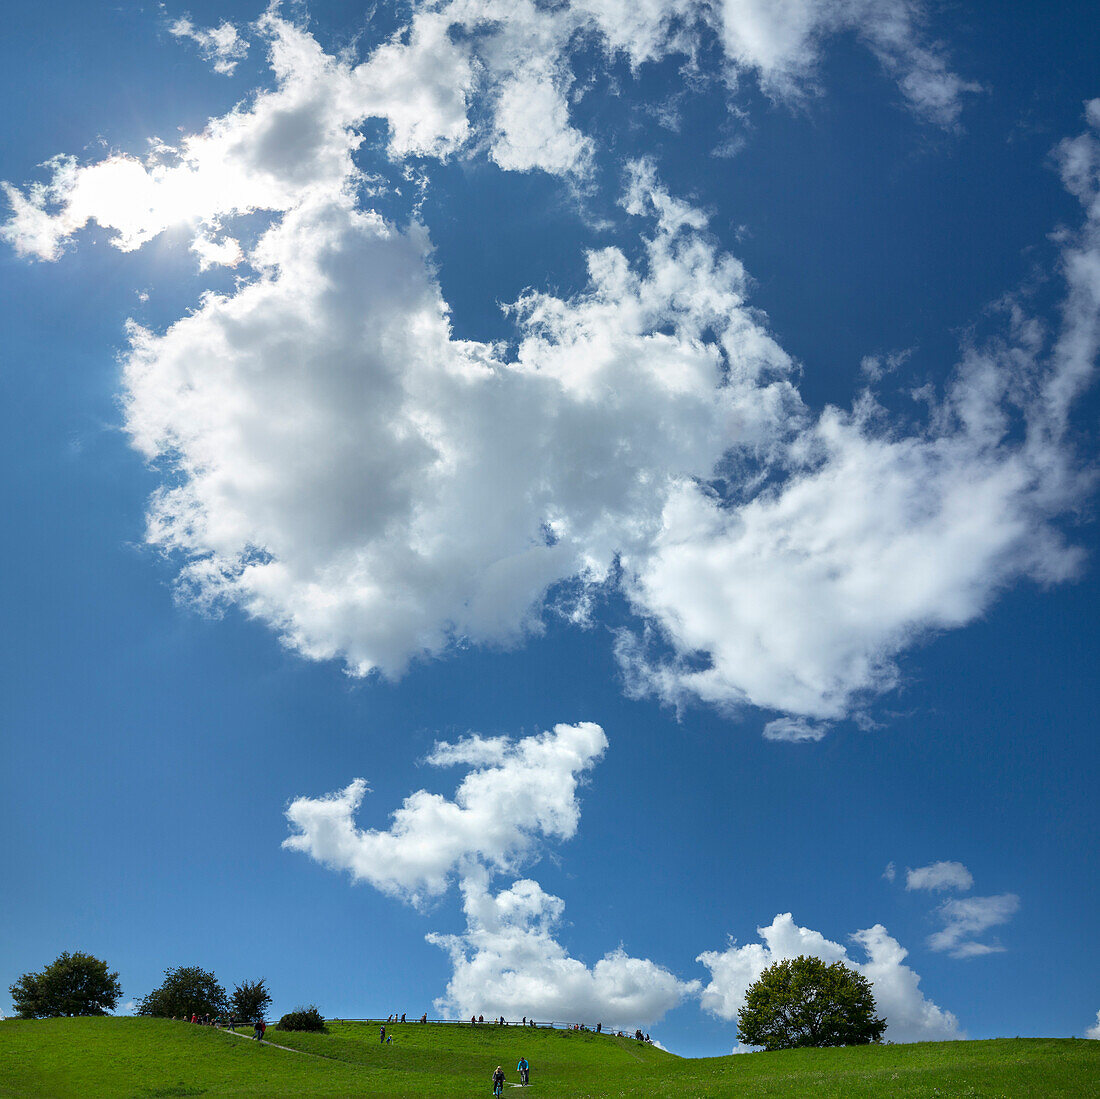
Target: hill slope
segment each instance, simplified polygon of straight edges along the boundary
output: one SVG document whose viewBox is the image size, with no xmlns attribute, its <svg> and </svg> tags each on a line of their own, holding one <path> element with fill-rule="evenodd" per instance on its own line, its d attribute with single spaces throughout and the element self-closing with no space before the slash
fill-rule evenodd
<svg viewBox="0 0 1100 1099">
<path fill-rule="evenodd" d="M 491 1094 L 490 1074 L 501 1063 L 514 1084 L 517 1058 L 526 1055 L 532 1066 L 530 1094 L 568 1099 L 755 1096 L 779 1097 L 942 1096 L 1033 1096 L 1100 1097 L 1100 1042 L 1066 1039 L 1024 1039 L 811 1050 L 687 1060 L 623 1039 L 580 1033 L 409 1024 L 393 1027 L 394 1045 L 380 1046 L 376 1024 L 334 1023 L 328 1034 L 306 1035 L 269 1030 L 268 1037 L 301 1053 L 267 1047 L 211 1029 L 153 1019 L 71 1019 L 0 1022 L 0 1097 L 263 1096 L 384 1096 L 395 1099 L 429 1096 L 445 1099 Z"/>
</svg>

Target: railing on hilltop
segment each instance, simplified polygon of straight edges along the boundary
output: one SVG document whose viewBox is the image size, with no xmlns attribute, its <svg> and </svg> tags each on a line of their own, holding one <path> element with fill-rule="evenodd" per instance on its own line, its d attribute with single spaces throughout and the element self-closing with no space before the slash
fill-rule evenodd
<svg viewBox="0 0 1100 1099">
<path fill-rule="evenodd" d="M 630 1033 L 623 1029 L 596 1024 L 557 1021 L 519 1020 L 511 1020 L 487 1019 L 475 1022 L 468 1019 L 419 1018 L 406 1018 L 405 1022 L 376 1018 L 342 1018 L 328 1018 L 325 1022 L 368 1023 L 380 1026 L 416 1026 L 424 1024 L 485 1028 L 490 1027 L 511 1027 L 576 1031 L 601 1035 L 634 1038 L 641 1032 Z"/>
</svg>

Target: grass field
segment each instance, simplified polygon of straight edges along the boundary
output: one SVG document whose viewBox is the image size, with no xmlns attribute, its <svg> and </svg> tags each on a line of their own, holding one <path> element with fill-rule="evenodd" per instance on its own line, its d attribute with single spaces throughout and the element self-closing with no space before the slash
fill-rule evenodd
<svg viewBox="0 0 1100 1099">
<path fill-rule="evenodd" d="M 213 1096 L 290 1097 L 364 1096 L 453 1099 L 491 1095 L 490 1073 L 502 1063 L 511 1084 L 519 1081 L 514 1067 L 521 1054 L 532 1063 L 530 1095 L 574 1099 L 609 1097 L 846 1097 L 1100 1097 L 1100 1042 L 1068 1039 L 1019 1039 L 795 1051 L 687 1060 L 629 1040 L 585 1033 L 507 1028 L 407 1024 L 387 1028 L 395 1037 L 393 1046 L 379 1044 L 377 1023 L 332 1023 L 327 1034 L 298 1034 L 269 1029 L 268 1039 L 302 1052 L 284 1051 L 199 1026 L 152 1019 L 62 1019 L 0 1022 L 0 1097 L 95 1097 Z"/>
</svg>

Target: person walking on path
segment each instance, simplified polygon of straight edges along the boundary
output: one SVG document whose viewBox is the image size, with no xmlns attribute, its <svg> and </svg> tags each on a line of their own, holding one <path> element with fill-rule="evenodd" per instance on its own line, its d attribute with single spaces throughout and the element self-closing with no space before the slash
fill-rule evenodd
<svg viewBox="0 0 1100 1099">
<path fill-rule="evenodd" d="M 519 1072 L 522 1086 L 527 1086 L 529 1082 L 529 1072 L 530 1068 L 529 1064 L 525 1058 L 521 1057 L 517 1065 L 517 1071 Z"/>
<path fill-rule="evenodd" d="M 385 1044 L 386 1036 L 386 1030 L 385 1025 L 380 1025 L 380 1044 Z"/>
<path fill-rule="evenodd" d="M 494 1088 L 494 1096 L 499 1098 L 502 1094 L 505 1078 L 503 1067 L 498 1065 L 492 1076 L 492 1080 Z"/>
</svg>

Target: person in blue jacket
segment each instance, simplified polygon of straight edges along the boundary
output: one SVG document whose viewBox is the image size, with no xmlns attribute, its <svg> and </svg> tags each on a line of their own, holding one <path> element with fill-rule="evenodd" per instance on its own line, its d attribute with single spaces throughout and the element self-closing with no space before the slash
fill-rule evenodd
<svg viewBox="0 0 1100 1099">
<path fill-rule="evenodd" d="M 522 1085 L 526 1086 L 529 1082 L 529 1072 L 530 1068 L 529 1064 L 525 1058 L 521 1057 L 517 1065 L 517 1071 L 519 1072 Z"/>
</svg>

